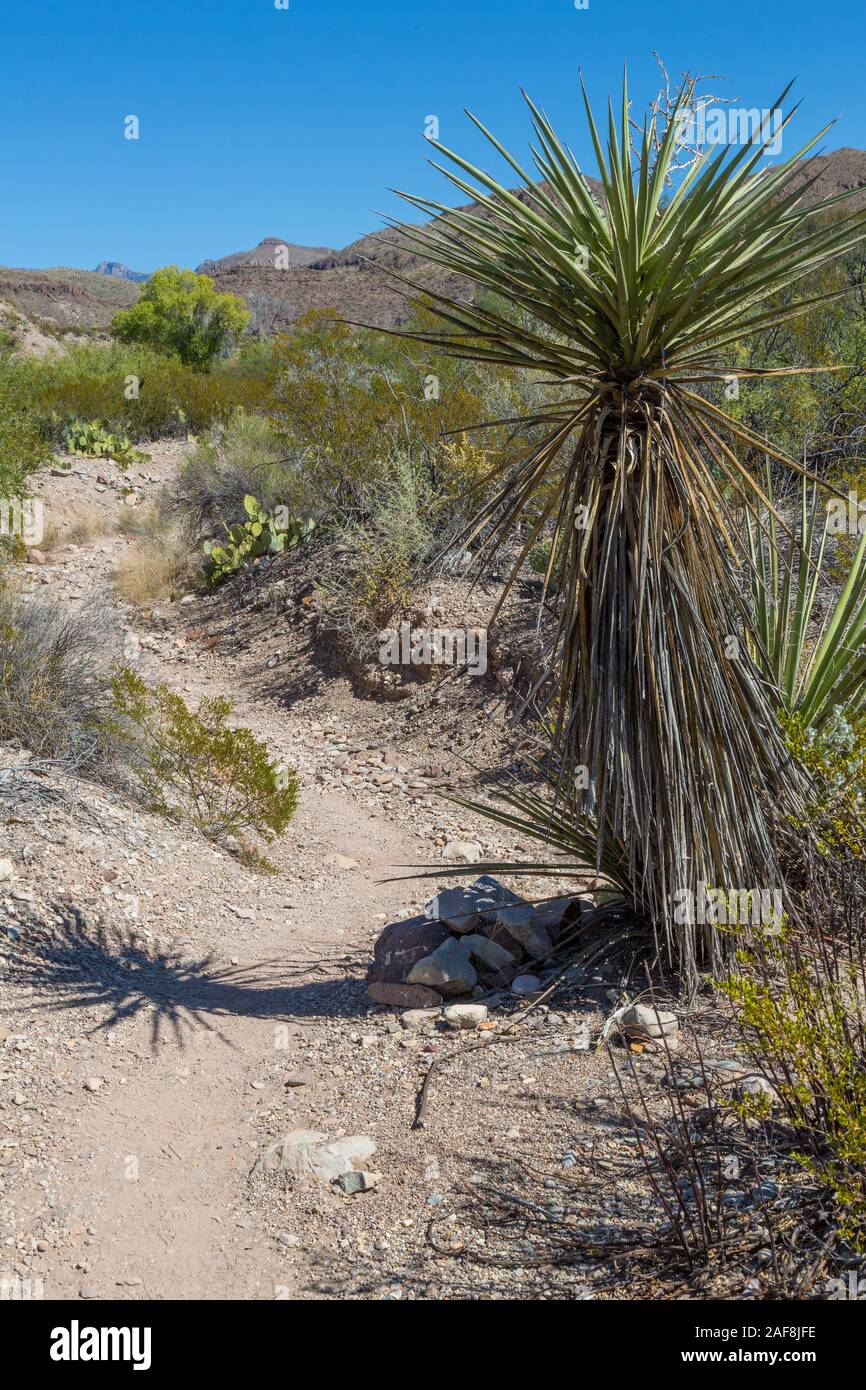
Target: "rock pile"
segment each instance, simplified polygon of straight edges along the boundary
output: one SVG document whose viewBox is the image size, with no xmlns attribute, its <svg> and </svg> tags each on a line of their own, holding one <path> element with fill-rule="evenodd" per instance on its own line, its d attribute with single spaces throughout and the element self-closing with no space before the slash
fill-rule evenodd
<svg viewBox="0 0 866 1390">
<path fill-rule="evenodd" d="M 437 893 L 426 905 L 424 915 L 393 923 L 382 932 L 374 948 L 374 959 L 368 973 L 367 992 L 375 1002 L 393 1007 L 411 1009 L 437 1008 L 445 1001 L 511 988 L 519 976 L 525 978 L 528 963 L 541 964 L 552 956 L 564 931 L 581 918 L 581 899 L 562 896 L 532 905 L 486 874 L 467 887 L 452 887 Z"/>
</svg>

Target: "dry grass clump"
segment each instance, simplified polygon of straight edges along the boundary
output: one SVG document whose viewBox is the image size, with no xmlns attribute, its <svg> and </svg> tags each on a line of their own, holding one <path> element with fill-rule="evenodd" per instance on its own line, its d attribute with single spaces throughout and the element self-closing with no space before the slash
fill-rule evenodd
<svg viewBox="0 0 866 1390">
<path fill-rule="evenodd" d="M 71 768 L 90 771 L 107 756 L 108 749 L 104 726 L 110 710 L 111 697 L 108 667 L 113 650 L 120 644 L 105 613 L 92 607 L 65 612 L 47 604 L 17 598 L 7 592 L 0 592 L 0 740 L 32 751 L 37 757 L 61 761 Z"/>
<path fill-rule="evenodd" d="M 173 599 L 188 591 L 199 579 L 200 559 L 191 544 L 184 527 L 170 520 L 160 505 L 154 508 L 128 509 L 121 513 L 118 529 L 134 541 L 121 556 L 114 575 L 116 591 L 124 601 L 137 605 Z"/>
<path fill-rule="evenodd" d="M 108 527 L 105 515 L 94 509 L 78 509 L 58 519 L 51 517 L 46 518 L 43 537 L 38 549 L 43 552 L 48 552 L 66 544 L 83 545 L 106 533 Z"/>
</svg>

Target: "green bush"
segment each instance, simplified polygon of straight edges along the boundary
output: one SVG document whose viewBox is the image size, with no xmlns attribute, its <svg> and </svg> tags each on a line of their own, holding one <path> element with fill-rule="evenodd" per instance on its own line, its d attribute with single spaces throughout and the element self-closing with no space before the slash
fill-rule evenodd
<svg viewBox="0 0 866 1390">
<path fill-rule="evenodd" d="M 247 729 L 233 729 L 227 725 L 234 706 L 225 698 L 204 699 L 194 714 L 180 696 L 163 683 L 151 688 L 133 671 L 124 667 L 117 671 L 112 686 L 114 702 L 113 732 L 128 745 L 128 771 L 145 797 L 149 808 L 179 823 L 192 825 L 208 838 L 225 845 L 254 866 L 271 868 L 256 848 L 245 841 L 250 832 L 266 843 L 284 832 L 294 815 L 297 799 L 297 781 L 294 771 L 272 762 L 265 744 Z"/>
<path fill-rule="evenodd" d="M 30 505 L 31 479 L 46 460 L 49 452 L 31 412 L 25 408 L 8 382 L 4 369 L 0 365 L 0 565 L 14 558 L 22 558 L 28 541 L 25 508 Z M 31 545 L 39 538 L 37 534 L 29 539 Z"/>
<path fill-rule="evenodd" d="M 750 944 L 737 952 L 738 970 L 723 983 L 722 990 L 738 1009 L 740 1025 L 752 1056 L 776 1090 L 784 1116 L 795 1132 L 795 1157 L 826 1192 L 837 1212 L 840 1235 L 856 1249 L 866 1252 L 866 1031 L 864 1027 L 862 958 L 828 966 L 819 953 L 805 953 L 793 940 L 782 937 Z M 768 1119 L 771 1110 L 766 1096 L 746 1097 L 738 1106 L 745 1119 Z"/>
<path fill-rule="evenodd" d="M 368 661 L 379 644 L 378 634 L 408 607 L 424 563 L 446 538 L 446 503 L 433 490 L 422 467 L 405 452 L 381 462 L 374 482 L 358 494 L 359 513 L 332 520 L 331 527 L 337 545 L 329 552 L 317 575 L 317 602 L 325 624 L 356 658 Z"/>
<path fill-rule="evenodd" d="M 46 460 L 48 452 L 38 426 L 38 422 L 18 388 L 13 372 L 5 362 L 0 368 L 0 496 L 7 498 L 26 496 L 28 482 Z"/>
<path fill-rule="evenodd" d="M 821 727 L 807 726 L 799 714 L 779 713 L 787 743 L 792 754 L 813 778 L 813 791 L 802 811 L 803 829 L 812 831 L 822 853 L 836 857 L 840 852 L 866 860 L 866 711 L 851 713 L 837 706 Z"/>
<path fill-rule="evenodd" d="M 143 286 L 138 299 L 130 308 L 117 314 L 112 324 L 112 331 L 119 341 L 151 347 L 177 358 L 186 365 L 204 370 L 239 337 L 249 318 L 249 312 L 243 300 L 232 294 L 217 293 L 211 277 L 171 266 L 155 271 Z"/>
<path fill-rule="evenodd" d="M 99 420 L 111 433 L 127 435 L 132 441 L 205 433 L 218 423 L 227 423 L 239 406 L 251 411 L 267 407 L 271 398 L 269 380 L 258 362 L 247 371 L 238 364 L 218 363 L 211 373 L 198 372 L 151 349 L 112 344 L 74 345 L 66 351 L 41 358 L 23 358 L 3 363 L 3 376 L 17 401 L 29 410 L 29 416 L 47 442 L 62 446 L 66 429 L 77 420 Z"/>
<path fill-rule="evenodd" d="M 197 535 L 212 532 L 216 524 L 232 522 L 242 513 L 244 498 L 253 494 L 267 511 L 283 505 L 296 514 L 309 510 L 309 497 L 299 460 L 287 456 L 284 446 L 265 416 L 237 409 L 227 424 L 213 427 L 180 466 L 178 476 L 171 488 L 171 505 Z"/>
<path fill-rule="evenodd" d="M 483 489 L 487 475 L 506 449 L 516 449 L 527 440 L 518 428 L 492 427 L 457 441 L 453 434 L 499 410 L 516 417 L 525 408 L 520 374 L 458 363 L 408 341 L 396 345 L 379 334 L 353 332 L 330 311 L 314 311 L 298 321 L 291 332 L 275 340 L 272 420 L 288 455 L 301 460 L 309 500 L 302 510 L 334 509 L 349 515 L 363 514 L 366 492 L 388 478 L 391 459 L 410 450 L 433 491 L 448 491 L 455 511 L 457 496 L 466 489 Z M 464 477 L 458 471 L 462 461 L 470 465 Z"/>
</svg>

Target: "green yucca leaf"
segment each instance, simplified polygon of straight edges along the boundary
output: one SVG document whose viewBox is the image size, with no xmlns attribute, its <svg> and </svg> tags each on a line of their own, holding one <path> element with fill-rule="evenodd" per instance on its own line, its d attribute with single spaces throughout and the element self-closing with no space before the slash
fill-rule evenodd
<svg viewBox="0 0 866 1390">
<path fill-rule="evenodd" d="M 771 522 L 764 534 L 749 520 L 748 535 L 753 567 L 751 587 L 755 629 L 767 667 L 778 690 L 781 707 L 789 714 L 799 714 L 805 725 L 820 729 L 840 706 L 848 715 L 862 707 L 866 693 L 863 682 L 866 671 L 866 532 L 861 535 L 841 591 L 822 617 L 818 617 L 817 602 L 822 582 L 831 518 L 827 510 L 822 527 L 818 529 L 820 502 L 817 487 L 809 491 L 805 479 L 801 483 L 799 527 L 780 545 L 777 527 Z M 768 471 L 767 495 L 773 497 Z"/>
</svg>

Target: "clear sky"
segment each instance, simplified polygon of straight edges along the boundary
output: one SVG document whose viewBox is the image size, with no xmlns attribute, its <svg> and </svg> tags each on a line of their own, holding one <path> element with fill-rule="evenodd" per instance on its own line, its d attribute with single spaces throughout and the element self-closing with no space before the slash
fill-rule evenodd
<svg viewBox="0 0 866 1390">
<path fill-rule="evenodd" d="M 287 0 L 187 0 L 0 0 L 0 129 L 3 157 L 0 264 L 36 267 L 61 264 L 90 268 L 109 258 L 146 271 L 167 263 L 189 265 L 253 245 L 268 234 L 297 243 L 341 247 L 380 225 L 375 209 L 399 210 L 389 186 L 448 200 L 447 185 L 424 161 L 431 152 L 422 135 L 426 116 L 438 116 L 443 142 L 490 164 L 462 111 L 467 105 L 522 159 L 529 134 L 528 115 L 519 95 L 521 84 L 547 110 L 590 174 L 594 171 L 579 104 L 577 73 L 582 68 L 595 104 L 619 87 L 623 62 L 628 62 L 632 94 L 641 106 L 658 88 L 655 49 L 674 75 L 686 68 L 725 75 L 724 92 L 748 105 L 769 107 L 791 76 L 804 105 L 795 130 L 805 138 L 832 117 L 840 118 L 826 145 L 866 147 L 863 0 L 592 0 L 580 11 L 573 0 Z M 124 119 L 133 114 L 141 122 L 138 141 L 124 139 Z"/>
</svg>

